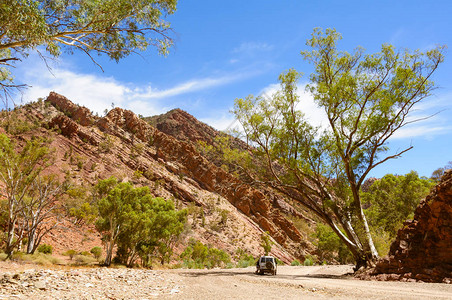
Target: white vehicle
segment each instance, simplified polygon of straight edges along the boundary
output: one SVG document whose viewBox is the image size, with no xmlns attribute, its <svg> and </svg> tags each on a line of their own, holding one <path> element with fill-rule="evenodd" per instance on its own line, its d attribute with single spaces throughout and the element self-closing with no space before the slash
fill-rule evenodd
<svg viewBox="0 0 452 300">
<path fill-rule="evenodd" d="M 257 268 L 255 273 L 261 275 L 265 273 L 269 273 L 273 275 L 276 275 L 277 271 L 277 264 L 276 259 L 272 256 L 263 256 L 261 257 L 260 257 L 256 264 L 256 268 Z"/>
</svg>

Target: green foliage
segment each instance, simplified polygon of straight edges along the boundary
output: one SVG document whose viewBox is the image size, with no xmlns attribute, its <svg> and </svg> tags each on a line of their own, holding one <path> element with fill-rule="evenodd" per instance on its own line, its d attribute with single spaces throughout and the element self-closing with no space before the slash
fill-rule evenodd
<svg viewBox="0 0 452 300">
<path fill-rule="evenodd" d="M 22 230 L 17 226 L 20 218 L 24 212 L 24 208 L 28 207 L 27 212 L 32 213 L 29 217 L 37 212 L 27 205 L 39 185 L 39 175 L 49 159 L 49 150 L 45 145 L 45 140 L 36 138 L 27 141 L 20 151 L 16 152 L 16 145 L 5 135 L 0 133 L 0 181 L 3 186 L 2 193 L 6 200 L 7 212 L 7 232 L 5 252 L 10 256 L 14 248 L 20 244 L 26 235 L 22 234 L 16 235 L 16 230 Z M 41 224 L 39 221 L 36 226 Z"/>
<path fill-rule="evenodd" d="M 307 259 L 306 257 L 303 263 L 304 266 L 312 266 L 314 263 L 312 259 L 307 257 Z"/>
<path fill-rule="evenodd" d="M 88 265 L 96 262 L 96 259 L 94 258 L 90 255 L 87 256 L 83 255 L 76 255 L 75 258 L 75 263 L 78 265 Z"/>
<path fill-rule="evenodd" d="M 321 223 L 317 223 L 315 234 L 317 240 L 316 244 L 319 254 L 319 258 L 321 261 L 328 260 L 326 261 L 336 260 L 343 264 L 351 262 L 352 258 L 351 254 L 346 246 L 330 227 Z"/>
<path fill-rule="evenodd" d="M 89 224 L 93 224 L 98 214 L 96 204 L 96 197 L 88 194 L 88 189 L 81 185 L 72 185 L 66 192 L 69 197 L 65 201 L 64 205 L 66 210 L 69 215 L 75 218 L 75 225 Z"/>
<path fill-rule="evenodd" d="M 143 154 L 145 147 L 146 146 L 142 143 L 136 143 L 132 145 L 131 150 L 131 157 L 134 158 Z"/>
<path fill-rule="evenodd" d="M 388 233 L 391 239 L 397 234 L 397 230 L 401 228 L 405 220 L 413 218 L 415 209 L 423 198 L 428 194 L 434 183 L 427 179 L 420 178 L 414 170 L 405 175 L 396 175 L 388 174 L 379 180 L 376 180 L 369 188 L 368 192 L 362 192 L 363 201 L 371 206 L 365 211 L 369 219 L 370 226 L 376 229 L 380 228 L 384 231 Z"/>
<path fill-rule="evenodd" d="M 236 265 L 237 268 L 245 268 L 250 266 L 254 266 L 256 264 L 256 260 L 255 259 L 252 255 L 248 253 L 244 250 L 240 248 L 236 250 L 236 253 L 235 258 L 237 262 Z"/>
<path fill-rule="evenodd" d="M 431 177 L 430 177 L 433 181 L 438 182 L 439 182 L 442 176 L 446 170 L 451 169 L 452 169 L 452 161 L 450 161 L 443 167 L 441 167 L 433 171 Z"/>
<path fill-rule="evenodd" d="M 207 246 L 199 241 L 190 238 L 189 244 L 180 256 L 183 259 L 185 267 L 190 268 L 205 268 L 224 267 L 231 262 L 229 254 L 222 250 L 212 247 Z"/>
<path fill-rule="evenodd" d="M 145 266 L 150 265 L 153 254 L 159 256 L 162 263 L 169 260 L 178 237 L 183 230 L 186 219 L 186 210 L 176 211 L 172 201 L 159 198 L 153 198 L 148 187 L 141 187 L 135 188 L 128 182 L 118 183 L 115 178 L 109 178 L 98 183 L 95 189 L 96 193 L 103 197 L 97 202 L 99 217 L 96 223 L 96 228 L 100 232 L 107 247 L 106 266 L 111 263 L 112 250 L 117 245 L 118 249 L 117 253 L 119 262 L 132 266 L 139 255 Z"/>
<path fill-rule="evenodd" d="M 61 1 L 57 0 L 34 1 L 24 0 L 2 0 L 0 4 L 0 24 L 2 24 L 0 31 L 0 79 L 6 95 L 13 80 L 10 70 L 15 62 L 41 45 L 51 56 L 56 57 L 63 51 L 70 53 L 77 50 L 87 54 L 92 59 L 92 53 L 103 54 L 116 61 L 134 52 L 144 50 L 149 46 L 155 47 L 159 53 L 165 55 L 172 44 L 172 40 L 170 36 L 170 24 L 164 20 L 165 16 L 175 13 L 177 0 L 154 1 L 150 0 L 118 0 L 112 1 L 70 0 Z M 12 86 L 19 89 L 24 86 Z"/>
<path fill-rule="evenodd" d="M 98 147 L 100 152 L 107 153 L 111 152 L 111 148 L 113 147 L 114 143 L 112 136 L 104 132 L 102 141 L 99 143 Z"/>
<path fill-rule="evenodd" d="M 223 209 L 219 211 L 220 217 L 220 219 L 219 224 L 224 225 L 226 225 L 229 214 L 229 211 L 227 209 Z"/>
<path fill-rule="evenodd" d="M 426 52 L 405 50 L 398 53 L 391 45 L 383 44 L 379 53 L 365 54 L 363 48 L 358 48 L 351 54 L 337 49 L 337 43 L 342 36 L 333 29 L 315 29 L 307 44 L 310 49 L 302 52 L 303 59 L 315 65 L 307 88 L 318 106 L 323 109 L 328 120 L 327 129 L 322 131 L 312 126 L 302 111 L 298 110 L 300 99 L 297 90 L 300 74 L 292 68 L 279 76 L 281 87 L 275 94 L 255 97 L 250 95 L 244 99 L 236 99 L 233 112 L 242 125 L 248 141 L 256 148 L 256 155 L 265 159 L 267 172 L 262 172 L 263 177 L 254 179 L 266 182 L 312 211 L 327 224 L 331 225 L 335 232 L 354 254 L 357 264 L 366 265 L 368 259 L 375 260 L 377 255 L 366 220 L 363 216 L 360 188 L 369 172 L 379 165 L 408 151 L 411 147 L 400 150 L 391 155 L 386 155 L 388 139 L 408 122 L 412 107 L 430 95 L 434 87 L 432 75 L 444 59 L 444 47 L 437 47 Z M 268 180 L 268 175 L 272 176 L 273 180 Z M 280 165 L 273 164 L 276 159 Z"/>
<path fill-rule="evenodd" d="M 308 255 L 307 255 L 304 260 L 303 263 L 304 266 L 311 266 L 317 263 L 317 258 L 316 256 Z"/>
<path fill-rule="evenodd" d="M 69 257 L 71 261 L 73 259 L 76 254 L 77 256 L 77 251 L 72 249 L 71 249 L 69 250 L 68 250 L 63 253 L 62 254 L 66 256 L 70 256 Z"/>
<path fill-rule="evenodd" d="M 214 140 L 212 145 L 208 144 L 204 141 L 198 141 L 197 145 L 200 152 L 206 156 L 211 161 L 215 162 L 217 166 L 221 167 L 225 171 L 234 175 L 238 177 L 242 175 L 247 175 L 243 172 L 247 168 L 253 168 L 252 159 L 250 153 L 237 148 L 232 145 L 233 140 L 231 136 L 225 135 L 218 135 Z"/>
<path fill-rule="evenodd" d="M 102 248 L 97 246 L 96 246 L 94 247 L 90 250 L 90 253 L 97 259 L 99 259 L 102 254 Z"/>
<path fill-rule="evenodd" d="M 54 264 L 62 264 L 61 260 L 48 254 L 40 253 L 40 252 L 33 254 L 28 254 L 21 252 L 16 252 L 12 255 L 11 259 L 16 261 L 29 262 L 40 265 L 44 265 L 48 266 Z"/>
<path fill-rule="evenodd" d="M 291 266 L 300 266 L 301 264 L 299 260 L 295 260 L 291 262 Z"/>
<path fill-rule="evenodd" d="M 0 127 L 3 127 L 7 133 L 14 135 L 19 135 L 37 128 L 40 123 L 32 122 L 26 117 L 20 117 L 18 111 L 3 111 L 3 115 L 5 115 L 3 119 L 0 123 Z"/>
<path fill-rule="evenodd" d="M 261 240 L 260 245 L 263 249 L 264 250 L 264 254 L 267 256 L 271 250 L 272 246 L 273 244 L 274 246 L 274 242 L 271 240 L 268 232 L 266 232 L 261 234 Z"/>
<path fill-rule="evenodd" d="M 38 252 L 46 254 L 52 254 L 53 248 L 51 245 L 47 244 L 42 244 L 37 248 Z"/>
</svg>

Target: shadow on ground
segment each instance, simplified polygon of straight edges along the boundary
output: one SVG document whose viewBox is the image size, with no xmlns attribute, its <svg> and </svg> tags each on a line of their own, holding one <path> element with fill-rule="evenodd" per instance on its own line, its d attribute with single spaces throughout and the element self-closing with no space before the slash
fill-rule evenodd
<svg viewBox="0 0 452 300">
<path fill-rule="evenodd" d="M 181 276 L 190 277 L 197 277 L 220 276 L 230 277 L 237 276 L 248 276 L 258 278 L 268 278 L 266 279 L 275 278 L 289 279 L 293 280 L 305 278 L 336 279 L 345 279 L 353 277 L 352 273 L 343 274 L 339 275 L 323 274 L 293 274 L 289 275 L 283 274 L 278 274 L 274 276 L 268 274 L 262 275 L 258 275 L 253 272 L 247 271 L 235 271 L 215 270 L 211 270 L 207 271 L 201 270 L 197 272 L 193 272 L 193 270 L 189 271 L 176 272 Z"/>
</svg>

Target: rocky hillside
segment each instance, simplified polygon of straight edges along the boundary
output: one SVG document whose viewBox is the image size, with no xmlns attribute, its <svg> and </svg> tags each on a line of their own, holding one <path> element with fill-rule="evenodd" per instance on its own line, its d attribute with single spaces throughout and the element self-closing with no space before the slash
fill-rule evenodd
<svg viewBox="0 0 452 300">
<path fill-rule="evenodd" d="M 127 110 L 115 107 L 104 117 L 99 117 L 91 113 L 87 108 L 76 105 L 63 96 L 52 92 L 46 100 L 24 106 L 14 112 L 16 130 L 10 126 L 5 130 L 17 140 L 22 141 L 35 136 L 49 137 L 50 147 L 54 149 L 54 161 L 47 171 L 58 175 L 61 180 L 69 178 L 74 185 L 90 187 L 99 180 L 114 176 L 124 181 L 130 181 L 137 185 L 149 186 L 154 195 L 174 200 L 179 208 L 186 207 L 190 208 L 189 227 L 185 234 L 185 241 L 193 237 L 203 242 L 225 250 L 232 254 L 240 247 L 255 256 L 262 254 L 259 245 L 261 232 L 268 231 L 276 243 L 272 252 L 283 261 L 289 262 L 296 258 L 301 259 L 312 250 L 312 245 L 287 217 L 295 210 L 277 194 L 256 189 L 211 162 L 197 150 L 195 143 L 200 139 L 210 144 L 219 133 L 181 110 L 174 110 L 166 115 L 149 119 L 149 123 Z M 59 229 L 48 236 L 46 242 L 52 244 L 61 252 L 71 248 L 85 250 L 101 241 L 92 228 L 75 226 L 70 218 L 65 218 Z M 244 143 L 238 140 L 233 143 L 245 147 Z"/>
<path fill-rule="evenodd" d="M 437 282 L 452 283 L 452 277 L 452 170 L 448 170 L 443 176 L 440 182 L 428 196 L 420 204 L 416 209 L 414 219 L 406 222 L 401 230 L 399 230 L 396 239 L 392 244 L 388 256 L 380 260 L 374 269 L 361 276 L 366 279 L 371 278 L 382 280 L 419 281 L 430 282 Z"/>
</svg>

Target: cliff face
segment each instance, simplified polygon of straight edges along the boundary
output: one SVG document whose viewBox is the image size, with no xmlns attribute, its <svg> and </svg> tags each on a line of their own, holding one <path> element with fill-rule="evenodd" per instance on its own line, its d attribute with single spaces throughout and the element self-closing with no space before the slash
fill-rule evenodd
<svg viewBox="0 0 452 300">
<path fill-rule="evenodd" d="M 35 135 L 51 137 L 50 147 L 54 149 L 54 162 L 47 171 L 66 178 L 70 177 L 73 183 L 88 186 L 95 184 L 97 180 L 114 176 L 125 181 L 132 181 L 135 185 L 149 186 L 154 195 L 175 200 L 177 207 L 191 207 L 192 214 L 188 217 L 191 228 L 190 236 L 227 251 L 232 255 L 239 247 L 258 257 L 262 251 L 259 246 L 260 236 L 263 231 L 268 231 L 276 242 L 272 252 L 286 263 L 296 258 L 301 259 L 312 250 L 312 246 L 290 221 L 280 213 L 279 207 L 285 207 L 286 213 L 292 209 L 281 197 L 257 190 L 212 163 L 195 149 L 194 143 L 198 140 L 211 141 L 220 133 L 181 110 L 171 111 L 172 126 L 162 126 L 163 122 L 156 122 L 153 126 L 130 111 L 117 108 L 112 109 L 105 117 L 94 116 L 88 109 L 74 104 L 63 96 L 52 92 L 44 103 L 36 103 L 22 109 L 24 118 L 38 120 L 43 125 L 21 136 L 25 138 Z M 57 250 L 65 251 L 70 245 L 61 243 L 66 237 L 70 222 L 66 222 L 68 228 L 56 232 L 49 236 L 46 241 L 54 245 Z M 227 211 L 228 220 L 219 222 L 221 214 Z M 172 132 L 173 136 L 158 130 L 160 123 L 160 129 Z M 93 236 L 91 240 L 100 242 Z"/>
<path fill-rule="evenodd" d="M 388 256 L 380 260 L 374 269 L 366 277 L 372 277 L 379 280 L 390 280 L 436 282 L 452 283 L 452 170 L 448 170 L 443 176 L 440 182 L 428 196 L 422 201 L 415 211 L 414 220 L 405 222 L 404 226 L 398 233 L 396 239 L 392 244 Z"/>
</svg>

